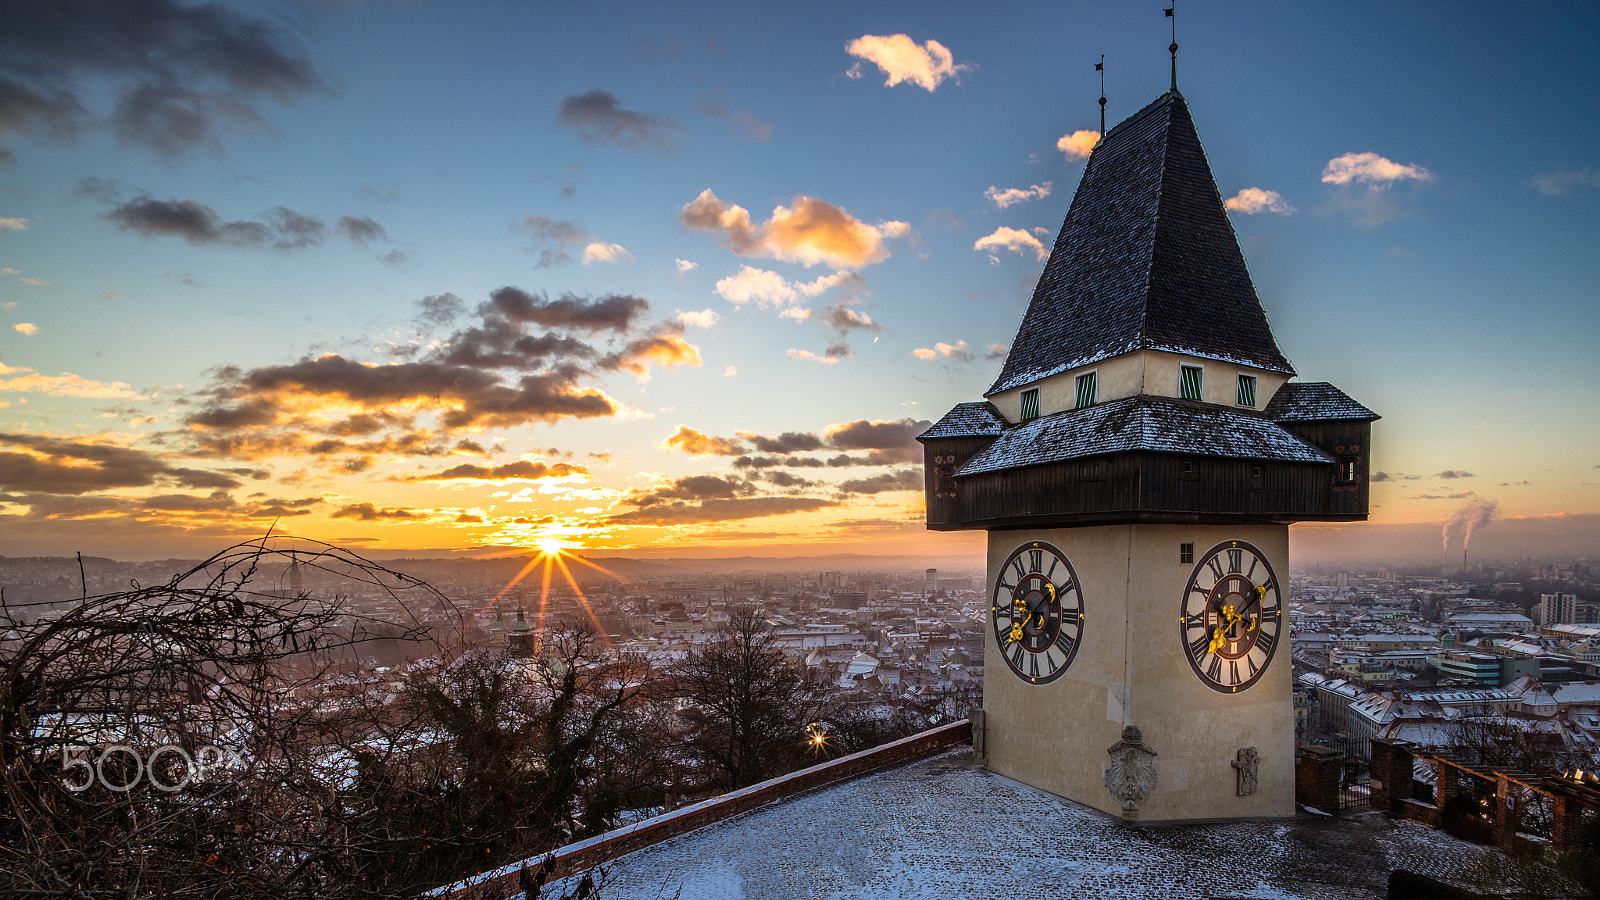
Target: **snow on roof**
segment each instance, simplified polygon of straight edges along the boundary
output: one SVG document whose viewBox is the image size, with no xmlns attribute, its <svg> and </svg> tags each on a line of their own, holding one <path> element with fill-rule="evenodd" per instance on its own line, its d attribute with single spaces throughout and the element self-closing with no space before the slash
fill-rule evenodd
<svg viewBox="0 0 1600 900">
<path fill-rule="evenodd" d="M 664 896 L 750 900 L 789 898 L 1016 897 L 1110 900 L 1244 896 L 1296 900 L 1385 895 L 1388 870 L 1400 866 L 1459 881 L 1489 851 L 1413 823 L 1367 818 L 1355 821 L 1311 817 L 1212 824 L 1135 827 L 973 765 L 970 747 L 962 747 L 910 764 L 821 789 L 729 819 L 608 862 L 605 895 L 614 900 L 642 900 Z"/>
<path fill-rule="evenodd" d="M 1148 451 L 1215 457 L 1313 463 L 1333 463 L 1333 457 L 1267 419 L 1211 404 L 1150 395 L 1135 395 L 1084 408 L 1053 413 L 1008 428 L 995 441 L 960 468 L 957 477 L 1121 452 Z"/>
</svg>

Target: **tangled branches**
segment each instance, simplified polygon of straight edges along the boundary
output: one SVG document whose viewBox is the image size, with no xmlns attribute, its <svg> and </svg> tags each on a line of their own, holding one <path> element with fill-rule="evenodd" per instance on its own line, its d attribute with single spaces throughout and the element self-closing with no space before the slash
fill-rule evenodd
<svg viewBox="0 0 1600 900">
<path fill-rule="evenodd" d="M 102 896 L 327 897 L 361 852 L 378 853 L 345 834 L 336 793 L 352 764 L 333 742 L 328 705 L 304 696 L 373 644 L 396 641 L 423 645 L 420 655 L 431 655 L 460 635 L 460 620 L 449 600 L 424 584 L 328 544 L 263 540 L 230 548 L 163 584 L 86 598 L 70 610 L 0 599 L 0 876 L 0 892 L 87 898 Z M 307 576 L 339 588 L 333 599 L 316 597 L 299 587 Z"/>
</svg>

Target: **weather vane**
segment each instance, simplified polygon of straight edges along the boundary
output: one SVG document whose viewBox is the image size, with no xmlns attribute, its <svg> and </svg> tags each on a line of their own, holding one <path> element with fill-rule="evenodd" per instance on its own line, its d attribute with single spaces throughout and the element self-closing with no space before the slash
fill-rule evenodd
<svg viewBox="0 0 1600 900">
<path fill-rule="evenodd" d="M 1171 55 L 1171 89 L 1175 94 L 1177 91 L 1176 66 L 1176 54 L 1178 50 L 1178 45 L 1176 38 L 1175 0 L 1173 0 L 1173 6 L 1164 9 L 1165 17 L 1172 19 L 1172 36 L 1169 51 Z"/>
<path fill-rule="evenodd" d="M 1100 95 L 1099 99 L 1100 113 L 1100 130 L 1102 137 L 1105 133 L 1106 129 L 1106 102 L 1104 80 L 1104 55 L 1102 54 L 1101 61 L 1094 66 L 1095 71 L 1100 72 Z"/>
</svg>

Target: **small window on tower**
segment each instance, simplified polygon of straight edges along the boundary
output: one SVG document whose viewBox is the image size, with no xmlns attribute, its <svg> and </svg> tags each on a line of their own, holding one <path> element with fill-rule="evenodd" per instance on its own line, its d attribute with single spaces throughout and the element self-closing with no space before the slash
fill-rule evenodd
<svg viewBox="0 0 1600 900">
<path fill-rule="evenodd" d="M 1020 417 L 1021 421 L 1027 421 L 1039 417 L 1040 413 L 1039 398 L 1039 390 L 1036 388 L 1025 390 L 1021 394 L 1021 402 Z"/>
<path fill-rule="evenodd" d="M 1202 389 L 1203 369 L 1199 366 L 1183 365 L 1180 369 L 1180 398 L 1191 400 L 1200 400 L 1202 396 Z"/>
<path fill-rule="evenodd" d="M 1238 381 L 1236 404 L 1240 406 L 1254 408 L 1256 404 L 1256 377 L 1251 375 L 1240 375 Z"/>
<path fill-rule="evenodd" d="M 1358 457 L 1342 456 L 1338 460 L 1338 470 L 1337 479 L 1339 483 L 1346 484 L 1356 483 L 1358 479 Z"/>
<path fill-rule="evenodd" d="M 1097 395 L 1096 372 L 1090 372 L 1076 377 L 1076 408 L 1084 408 L 1094 405 L 1097 401 Z"/>
<path fill-rule="evenodd" d="M 1185 542 L 1180 544 L 1180 564 L 1192 565 L 1194 561 L 1194 543 Z"/>
</svg>

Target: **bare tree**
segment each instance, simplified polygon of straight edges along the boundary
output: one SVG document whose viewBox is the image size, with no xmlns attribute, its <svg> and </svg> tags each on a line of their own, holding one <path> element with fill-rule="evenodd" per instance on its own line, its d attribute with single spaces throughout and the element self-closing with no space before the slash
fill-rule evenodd
<svg viewBox="0 0 1600 900">
<path fill-rule="evenodd" d="M 774 644 L 770 626 L 756 610 L 745 608 L 733 611 L 726 626 L 670 669 L 669 693 L 681 703 L 688 728 L 683 741 L 686 754 L 710 770 L 712 786 L 724 790 L 738 789 L 794 767 L 807 741 L 806 726 L 813 721 L 822 697 L 822 687 L 809 681 L 804 673 L 791 666 Z"/>
</svg>

